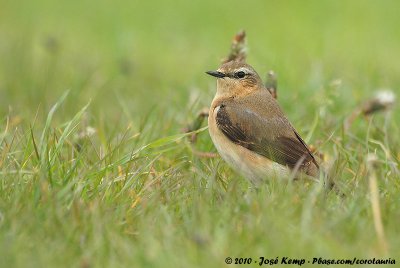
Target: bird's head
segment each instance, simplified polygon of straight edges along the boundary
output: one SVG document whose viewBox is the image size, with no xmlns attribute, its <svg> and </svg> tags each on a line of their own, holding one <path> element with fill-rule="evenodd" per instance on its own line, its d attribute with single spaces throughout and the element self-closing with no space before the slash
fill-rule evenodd
<svg viewBox="0 0 400 268">
<path fill-rule="evenodd" d="M 261 79 L 255 70 L 249 65 L 241 61 L 231 61 L 221 65 L 218 70 L 214 71 L 207 71 L 206 73 L 217 78 L 217 94 L 226 95 L 237 95 L 246 94 L 255 90 L 262 88 L 262 83 Z"/>
</svg>

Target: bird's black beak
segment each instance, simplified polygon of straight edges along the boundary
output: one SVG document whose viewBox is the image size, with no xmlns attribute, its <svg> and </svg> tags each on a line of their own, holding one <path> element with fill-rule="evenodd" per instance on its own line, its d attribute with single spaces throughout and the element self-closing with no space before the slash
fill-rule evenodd
<svg viewBox="0 0 400 268">
<path fill-rule="evenodd" d="M 222 78 L 226 77 L 226 74 L 223 73 L 218 71 L 207 71 L 206 73 L 210 75 L 218 78 Z"/>
</svg>

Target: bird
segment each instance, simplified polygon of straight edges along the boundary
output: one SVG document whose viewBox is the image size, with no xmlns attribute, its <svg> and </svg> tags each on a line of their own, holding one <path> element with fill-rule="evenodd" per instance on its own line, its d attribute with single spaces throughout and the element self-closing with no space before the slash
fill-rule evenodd
<svg viewBox="0 0 400 268">
<path fill-rule="evenodd" d="M 209 134 L 220 156 L 235 170 L 246 177 L 252 184 L 257 185 L 271 178 L 293 178 L 297 179 L 306 178 L 315 180 L 319 178 L 320 170 L 319 165 L 307 145 L 292 125 L 269 90 L 264 86 L 260 77 L 253 67 L 242 61 L 233 60 L 222 64 L 216 71 L 209 71 L 205 73 L 217 78 L 217 87 L 215 96 L 210 106 L 208 121 Z"/>
</svg>

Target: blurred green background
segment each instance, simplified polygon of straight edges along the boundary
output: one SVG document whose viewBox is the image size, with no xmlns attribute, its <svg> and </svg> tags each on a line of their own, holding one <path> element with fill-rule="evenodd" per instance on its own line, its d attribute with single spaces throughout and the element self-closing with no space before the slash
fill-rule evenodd
<svg viewBox="0 0 400 268">
<path fill-rule="evenodd" d="M 388 114 L 378 114 L 371 120 L 357 120 L 347 133 L 343 128 L 343 120 L 359 105 L 381 88 L 389 88 L 397 94 L 400 83 L 400 2 L 387 0 L 228 1 L 104 1 L 0 0 L 0 267 L 53 267 L 57 266 L 74 267 L 222 267 L 225 257 L 325 257 L 329 258 L 378 257 L 398 258 L 400 250 L 399 151 L 399 108 Z M 256 191 L 218 158 L 210 159 L 197 156 L 192 149 L 216 152 L 205 130 L 201 135 L 194 146 L 185 139 L 167 136 L 179 133 L 193 119 L 201 108 L 209 105 L 215 93 L 215 81 L 203 72 L 216 69 L 229 50 L 233 35 L 242 29 L 246 30 L 248 43 L 248 61 L 263 77 L 271 69 L 277 73 L 279 103 L 298 131 L 326 157 L 326 164 L 335 173 L 343 195 L 333 192 L 326 193 L 316 184 L 288 184 L 271 182 Z M 379 165 L 376 169 L 387 248 L 378 240 L 370 202 L 366 159 L 369 152 L 376 153 Z M 68 89 L 70 93 L 46 125 L 51 108 Z M 97 132 L 87 139 L 79 136 L 89 125 Z M 163 137 L 145 150 L 141 146 Z M 73 117 L 90 101 L 86 112 Z"/>
<path fill-rule="evenodd" d="M 72 94 L 68 101 L 67 109 L 77 109 L 92 99 L 91 111 L 97 116 L 110 120 L 122 112 L 117 108 L 122 101 L 130 117 L 140 117 L 155 108 L 165 114 L 181 119 L 188 108 L 190 97 L 199 99 L 206 106 L 213 96 L 214 81 L 204 75 L 204 71 L 217 68 L 221 58 L 227 54 L 232 36 L 242 28 L 248 33 L 249 61 L 262 74 L 273 68 L 279 77 L 281 103 L 292 103 L 300 93 L 312 98 L 329 81 L 340 78 L 344 83 L 339 93 L 346 102 L 358 101 L 377 87 L 391 87 L 399 83 L 400 65 L 397 60 L 400 55 L 399 43 L 400 35 L 398 1 L 246 1 L 177 1 L 173 3 L 162 1 L 3 1 L 0 13 L 0 62 L 1 116 L 6 115 L 11 107 L 14 112 L 33 114 L 41 104 L 43 112 L 60 96 L 60 92 L 70 89 Z M 301 114 L 304 104 L 299 103 L 296 108 Z"/>
</svg>

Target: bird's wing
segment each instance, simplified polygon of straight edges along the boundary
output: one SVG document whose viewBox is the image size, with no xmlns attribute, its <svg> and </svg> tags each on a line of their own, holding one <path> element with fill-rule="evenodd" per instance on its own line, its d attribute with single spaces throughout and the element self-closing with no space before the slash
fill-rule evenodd
<svg viewBox="0 0 400 268">
<path fill-rule="evenodd" d="M 264 111 L 261 115 L 258 111 L 262 110 L 269 111 L 258 106 L 256 109 L 252 109 L 242 103 L 237 103 L 227 102 L 220 105 L 216 115 L 216 120 L 218 128 L 233 142 L 250 150 L 258 154 L 268 158 L 278 163 L 292 168 L 305 166 L 310 164 L 311 162 L 318 166 L 313 156 L 307 146 L 284 116 L 274 116 L 270 117 Z M 276 103 L 276 107 L 281 112 Z"/>
</svg>

